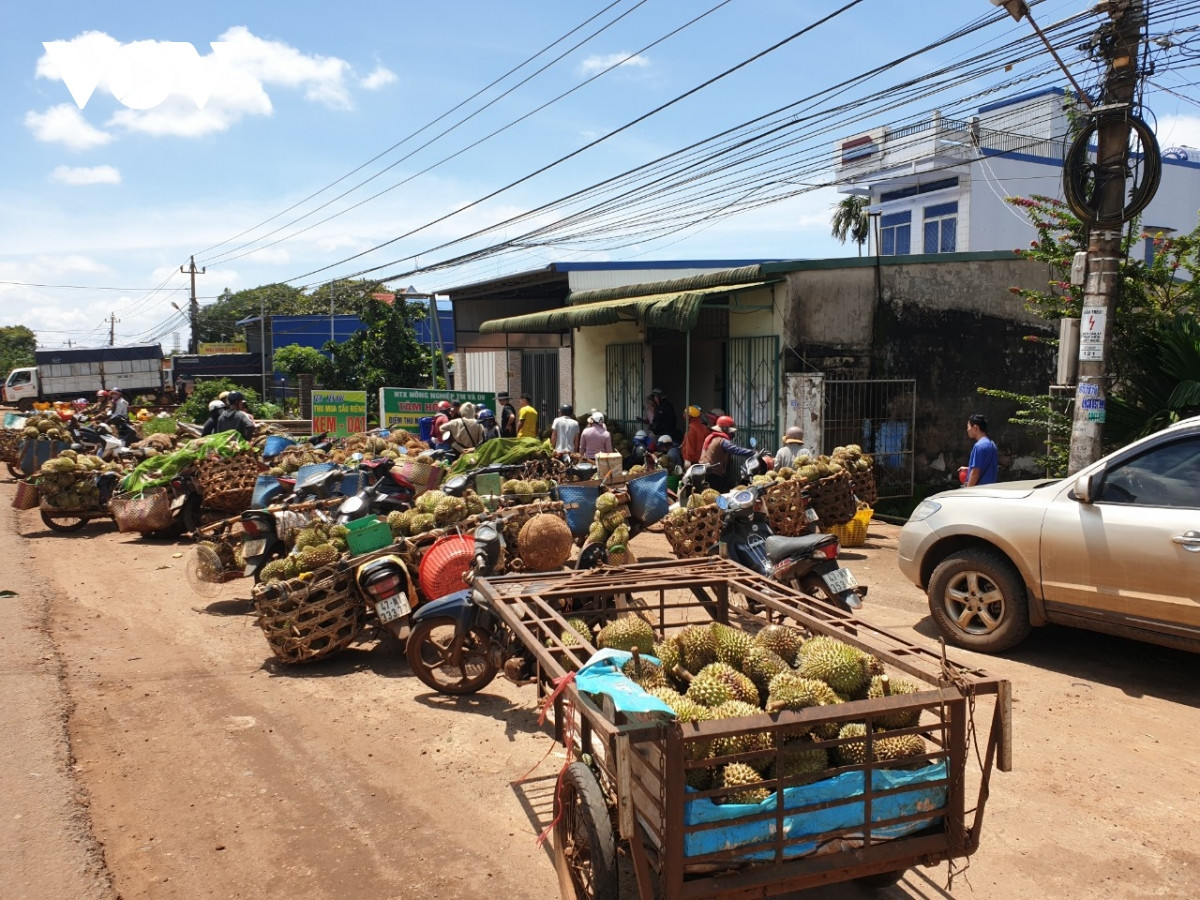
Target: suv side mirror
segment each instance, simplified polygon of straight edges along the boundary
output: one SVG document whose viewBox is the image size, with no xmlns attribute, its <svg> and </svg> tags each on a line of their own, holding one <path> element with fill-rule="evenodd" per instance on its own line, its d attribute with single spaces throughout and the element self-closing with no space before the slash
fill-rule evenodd
<svg viewBox="0 0 1200 900">
<path fill-rule="evenodd" d="M 1090 475 L 1081 475 L 1076 478 L 1074 485 L 1073 492 L 1076 500 L 1082 503 L 1089 504 L 1095 502 L 1095 496 L 1100 485 L 1101 473 L 1093 473 Z"/>
</svg>

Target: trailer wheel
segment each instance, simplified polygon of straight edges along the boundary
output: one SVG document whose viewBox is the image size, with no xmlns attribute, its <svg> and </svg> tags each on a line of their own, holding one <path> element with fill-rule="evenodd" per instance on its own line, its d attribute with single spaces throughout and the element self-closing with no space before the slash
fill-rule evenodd
<svg viewBox="0 0 1200 900">
<path fill-rule="evenodd" d="M 75 514 L 53 513 L 44 510 L 40 513 L 43 523 L 51 530 L 62 533 L 68 533 L 78 531 L 86 525 L 89 518 Z"/>
<path fill-rule="evenodd" d="M 601 788 L 593 772 L 583 762 L 573 762 L 560 775 L 554 801 L 554 827 L 555 861 L 561 896 L 567 900 L 616 900 L 619 894 L 619 881 L 615 836 Z"/>
<path fill-rule="evenodd" d="M 414 627 L 406 644 L 406 656 L 414 675 L 427 686 L 443 694 L 462 695 L 478 692 L 496 677 L 498 670 L 489 652 L 491 639 L 485 629 L 472 625 L 461 642 L 457 640 L 455 619 L 447 616 L 423 620 Z"/>
<path fill-rule="evenodd" d="M 903 877 L 907 870 L 902 869 L 897 871 L 881 873 L 873 875 L 856 878 L 855 881 L 862 886 L 872 890 L 882 890 L 894 885 Z"/>
</svg>

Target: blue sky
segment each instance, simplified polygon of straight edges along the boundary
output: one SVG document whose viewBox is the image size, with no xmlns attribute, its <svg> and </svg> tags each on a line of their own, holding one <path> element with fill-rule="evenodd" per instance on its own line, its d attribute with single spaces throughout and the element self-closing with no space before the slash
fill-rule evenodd
<svg viewBox="0 0 1200 900">
<path fill-rule="evenodd" d="M 932 110 L 970 109 L 973 88 L 964 84 L 886 112 L 865 97 L 973 52 L 1031 34 L 983 0 L 866 0 L 818 25 L 849 0 L 659 0 L 408 3 L 217 2 L 198 5 L 59 2 L 24 4 L 3 0 L 0 9 L 0 118 L 5 164 L 0 170 L 0 325 L 26 324 L 45 346 L 106 343 L 112 313 L 118 342 L 158 338 L 169 351 L 176 333 L 186 345 L 187 329 L 170 303 L 185 306 L 187 279 L 178 269 L 192 255 L 208 272 L 197 280 L 201 299 L 277 280 L 304 285 L 369 269 L 425 292 L 566 260 L 801 258 L 852 255 L 828 235 L 835 190 L 806 188 L 829 181 L 820 160 L 841 136 Z M 506 221 L 806 97 L 797 114 L 818 112 L 833 85 L 982 19 L 992 23 L 849 90 L 840 99 L 864 98 L 860 118 L 813 116 L 807 162 L 794 174 L 711 204 L 702 217 L 621 237 L 619 202 L 605 231 L 585 217 L 579 227 L 563 228 L 562 218 L 592 202 L 548 208 L 516 223 Z M 1196 104 L 1164 92 L 1151 95 L 1162 144 L 1200 144 Z M 595 146 L 586 146 L 806 27 L 810 32 Z M 1088 9 L 1084 0 L 1045 0 L 1034 9 L 1042 27 Z M 423 267 L 510 240 L 504 253 L 425 273 Z M 581 25 L 578 32 L 473 101 L 471 96 Z M 978 80 L 992 85 L 1021 74 L 998 65 Z M 74 95 L 89 78 L 97 84 L 81 110 Z M 577 151 L 577 155 L 534 176 L 535 171 Z M 71 42 L 51 54 L 42 42 Z M 1182 77 L 1176 91 L 1195 97 Z M 1047 76 L 1029 86 L 1062 83 Z"/>
</svg>

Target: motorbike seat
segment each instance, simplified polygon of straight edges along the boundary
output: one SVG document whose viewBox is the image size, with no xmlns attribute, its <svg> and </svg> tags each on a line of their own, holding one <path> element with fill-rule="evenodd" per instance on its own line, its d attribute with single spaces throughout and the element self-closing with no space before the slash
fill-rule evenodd
<svg viewBox="0 0 1200 900">
<path fill-rule="evenodd" d="M 830 534 L 813 534 L 794 537 L 772 535 L 766 539 L 764 549 L 768 559 L 772 562 L 778 562 L 789 557 L 797 555 L 806 555 L 831 543 L 836 543 L 838 539 L 836 535 Z"/>
</svg>

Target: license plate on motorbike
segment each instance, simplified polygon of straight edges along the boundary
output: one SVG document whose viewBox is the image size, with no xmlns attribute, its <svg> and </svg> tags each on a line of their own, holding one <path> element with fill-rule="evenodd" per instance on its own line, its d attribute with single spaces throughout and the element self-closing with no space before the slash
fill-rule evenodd
<svg viewBox="0 0 1200 900">
<path fill-rule="evenodd" d="M 852 573 L 847 569 L 840 567 L 824 574 L 823 578 L 826 586 L 832 594 L 838 594 L 857 587 L 858 583 Z"/>
<path fill-rule="evenodd" d="M 819 520 L 819 515 L 813 507 L 810 506 L 805 508 L 805 521 L 808 523 L 812 523 Z"/>
<path fill-rule="evenodd" d="M 266 546 L 266 539 L 264 538 L 246 540 L 243 544 L 242 551 L 243 558 L 260 556 L 265 552 Z"/>
<path fill-rule="evenodd" d="M 405 593 L 398 593 L 392 597 L 385 599 L 376 604 L 375 608 L 376 614 L 382 624 L 386 624 L 408 615 L 411 609 Z"/>
</svg>

